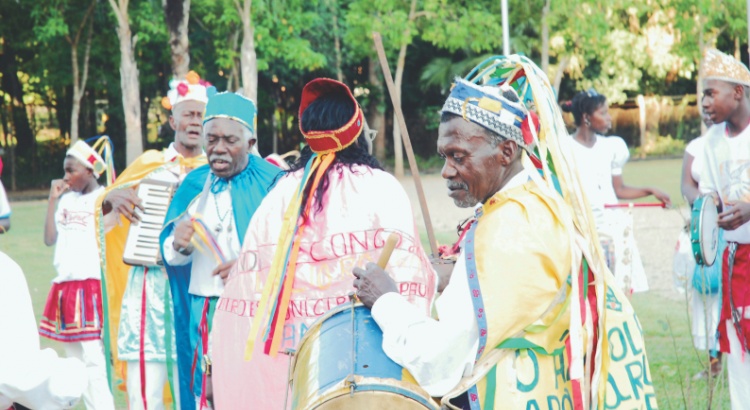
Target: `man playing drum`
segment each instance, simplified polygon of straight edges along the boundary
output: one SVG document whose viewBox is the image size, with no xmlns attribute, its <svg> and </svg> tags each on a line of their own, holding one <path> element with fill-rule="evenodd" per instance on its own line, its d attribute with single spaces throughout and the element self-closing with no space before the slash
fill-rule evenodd
<svg viewBox="0 0 750 410">
<path fill-rule="evenodd" d="M 347 86 L 337 81 L 322 78 L 311 81 L 303 89 L 300 108 L 300 129 L 308 144 L 295 164 L 281 177 L 258 209 L 249 226 L 238 262 L 226 281 L 224 292 L 219 300 L 213 324 L 213 382 L 216 407 L 223 409 L 281 409 L 287 401 L 290 358 L 282 354 L 297 350 L 300 339 L 317 319 L 336 306 L 349 302 L 352 290 L 350 271 L 353 267 L 378 258 L 388 236 L 394 232 L 400 237 L 389 263 L 398 290 L 413 309 L 423 315 L 429 314 L 436 287 L 436 277 L 420 244 L 408 197 L 398 181 L 383 170 L 377 160 L 369 154 L 363 133 L 364 119 L 360 108 Z M 317 367 L 338 366 L 335 362 L 316 361 Z M 311 372 L 310 379 L 318 377 L 317 372 Z"/>
<path fill-rule="evenodd" d="M 750 401 L 750 361 L 747 356 L 750 333 L 750 314 L 747 310 L 750 304 L 750 228 L 750 152 L 750 71 L 743 64 L 732 57 L 715 50 L 709 50 L 704 57 L 701 68 L 703 75 L 703 93 L 702 104 L 704 112 L 709 115 L 714 124 L 706 133 L 705 148 L 702 152 L 702 168 L 700 176 L 700 189 L 702 193 L 710 194 L 719 200 L 723 212 L 719 214 L 718 226 L 724 230 L 724 238 L 727 243 L 722 262 L 722 304 L 718 332 L 721 352 L 726 353 L 731 403 L 733 409 L 745 408 Z"/>
<path fill-rule="evenodd" d="M 527 58 L 515 55 L 492 57 L 474 70 L 466 79 L 457 79 L 443 108 L 437 145 L 439 154 L 446 159 L 442 172 L 456 206 L 471 207 L 480 204 L 447 287 L 436 302 L 437 321 L 406 303 L 391 277 L 374 263 L 354 270 L 357 293 L 383 331 L 383 348 L 390 358 L 405 367 L 432 396 L 443 396 L 442 404 L 468 409 L 642 408 L 656 408 L 642 336 L 631 306 L 605 267 L 600 248 L 591 241 L 595 228 L 591 212 L 586 209 L 580 183 L 576 177 L 570 144 L 555 97 L 546 75 Z M 532 104 L 538 112 L 532 113 L 526 108 Z"/>
</svg>

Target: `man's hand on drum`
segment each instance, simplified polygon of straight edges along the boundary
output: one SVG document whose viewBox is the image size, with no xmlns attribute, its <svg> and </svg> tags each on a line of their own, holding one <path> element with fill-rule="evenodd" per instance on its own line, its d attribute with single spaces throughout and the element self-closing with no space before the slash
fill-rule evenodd
<svg viewBox="0 0 750 410">
<path fill-rule="evenodd" d="M 227 262 L 223 263 L 218 266 L 213 270 L 212 275 L 219 275 L 222 279 L 225 284 L 231 271 L 234 267 L 236 265 L 237 259 L 234 259 Z"/>
<path fill-rule="evenodd" d="M 195 231 L 191 220 L 187 218 L 177 224 L 174 231 L 174 236 L 173 249 L 184 255 L 190 255 L 194 249 L 191 243 L 192 238 Z"/>
<path fill-rule="evenodd" d="M 750 203 L 744 202 L 737 202 L 732 207 L 718 215 L 719 219 L 718 223 L 719 227 L 728 230 L 735 230 L 750 220 Z"/>
<path fill-rule="evenodd" d="M 144 211 L 141 201 L 138 197 L 134 189 L 122 189 L 110 191 L 103 201 L 103 212 L 105 215 L 113 211 L 121 215 L 122 215 L 132 223 L 136 223 L 140 221 L 140 217 L 135 211 L 136 208 Z"/>
<path fill-rule="evenodd" d="M 354 268 L 353 271 L 355 278 L 353 285 L 357 290 L 357 296 L 366 307 L 371 308 L 380 296 L 390 292 L 398 292 L 398 288 L 395 281 L 389 275 L 375 263 L 368 263 L 365 269 L 359 268 Z"/>
</svg>

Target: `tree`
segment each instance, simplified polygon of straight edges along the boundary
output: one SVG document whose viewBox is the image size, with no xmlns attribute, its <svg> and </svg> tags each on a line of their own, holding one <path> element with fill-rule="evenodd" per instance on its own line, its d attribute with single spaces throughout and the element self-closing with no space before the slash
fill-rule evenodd
<svg viewBox="0 0 750 410">
<path fill-rule="evenodd" d="M 169 41 L 171 52 L 171 64 L 173 77 L 178 78 L 184 78 L 189 70 L 190 61 L 188 35 L 188 28 L 191 0 L 162 0 L 162 4 L 165 12 L 165 19 L 169 34 Z"/>
<path fill-rule="evenodd" d="M 129 0 L 108 0 L 114 12 L 117 22 L 117 31 L 121 59 L 120 64 L 120 77 L 124 115 L 126 130 L 126 161 L 129 165 L 143 152 L 140 90 L 139 89 L 139 74 L 137 64 L 135 60 L 135 47 L 137 43 L 137 36 L 132 34 L 128 13 Z"/>
<path fill-rule="evenodd" d="M 491 50 L 501 45 L 502 29 L 499 19 L 499 4 L 492 2 L 453 1 L 449 3 L 442 0 L 423 0 L 420 5 L 419 0 L 393 0 L 374 2 L 363 0 L 356 0 L 351 3 L 347 16 L 348 31 L 346 38 L 364 56 L 374 57 L 371 33 L 376 30 L 381 33 L 386 51 L 391 56 L 397 49 L 394 84 L 400 101 L 407 49 L 416 38 L 420 38 L 438 47 L 453 51 L 462 49 L 477 52 Z M 393 132 L 395 165 L 394 174 L 398 177 L 403 176 L 403 154 L 400 131 L 394 113 Z"/>
<path fill-rule="evenodd" d="M 2 89 L 2 109 L 7 111 L 8 126 L 17 143 L 15 154 L 20 158 L 34 158 L 36 144 L 29 120 L 26 104 L 24 100 L 24 85 L 18 75 L 22 72 L 21 66 L 34 59 L 34 53 L 28 49 L 28 45 L 34 38 L 33 32 L 28 28 L 33 27 L 33 22 L 23 4 L 12 0 L 2 0 L 0 4 L 0 17 L 3 24 L 0 24 L 0 34 L 2 38 L 2 46 L 0 52 L 0 89 Z"/>
<path fill-rule="evenodd" d="M 36 21 L 34 29 L 39 39 L 43 41 L 62 36 L 70 46 L 73 90 L 70 117 L 70 134 L 71 144 L 79 139 L 79 120 L 81 103 L 86 87 L 89 69 L 89 60 L 92 42 L 93 26 L 93 13 L 96 6 L 96 0 L 92 0 L 82 13 L 77 11 L 77 6 L 68 2 L 56 2 L 49 4 L 38 2 L 32 13 Z M 81 36 L 86 28 L 88 28 L 84 48 L 82 67 L 79 61 L 79 46 L 81 42 Z"/>
<path fill-rule="evenodd" d="M 258 68 L 257 63 L 257 56 L 255 48 L 255 30 L 252 17 L 252 0 L 242 0 L 242 4 L 238 0 L 234 0 L 235 7 L 240 17 L 242 25 L 241 62 L 241 73 L 243 94 L 257 103 Z"/>
<path fill-rule="evenodd" d="M 376 59 L 373 46 L 371 32 L 376 31 L 381 33 L 387 51 L 398 50 L 394 82 L 397 94 L 396 98 L 400 100 L 400 95 L 405 65 L 407 47 L 412 43 L 414 36 L 419 34 L 416 24 L 417 19 L 425 15 L 423 11 L 417 11 L 417 0 L 393 0 L 374 2 L 366 0 L 355 0 L 350 5 L 346 18 L 349 29 L 346 36 L 348 42 L 355 44 L 354 49 L 360 49 L 359 53 Z M 403 151 L 400 130 L 394 114 L 393 127 L 393 136 L 395 164 L 394 174 L 398 177 L 402 177 L 404 173 L 403 164 Z"/>
</svg>

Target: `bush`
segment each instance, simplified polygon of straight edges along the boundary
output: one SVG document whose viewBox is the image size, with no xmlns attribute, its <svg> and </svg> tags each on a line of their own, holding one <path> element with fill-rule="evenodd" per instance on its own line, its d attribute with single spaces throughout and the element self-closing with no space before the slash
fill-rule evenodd
<svg viewBox="0 0 750 410">
<path fill-rule="evenodd" d="M 68 147 L 65 138 L 56 138 L 44 141 L 37 141 L 36 152 L 36 157 L 23 156 L 16 154 L 16 182 L 18 190 L 33 189 L 48 187 L 52 179 L 62 178 L 64 175 L 63 164 Z M 12 174 L 11 166 L 10 149 L 5 146 L 5 153 L 3 157 L 4 165 L 2 180 L 6 190 L 10 190 Z"/>
<path fill-rule="evenodd" d="M 679 157 L 683 156 L 686 146 L 686 142 L 682 140 L 672 138 L 670 134 L 666 136 L 657 136 L 654 141 L 644 146 L 635 148 L 632 156 L 643 158 L 648 157 Z"/>
</svg>

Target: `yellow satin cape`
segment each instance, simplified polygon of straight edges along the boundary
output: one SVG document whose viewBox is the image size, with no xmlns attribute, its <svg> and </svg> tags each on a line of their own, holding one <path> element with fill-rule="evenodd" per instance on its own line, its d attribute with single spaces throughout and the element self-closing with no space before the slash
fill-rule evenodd
<svg viewBox="0 0 750 410">
<path fill-rule="evenodd" d="M 102 273 L 103 310 L 105 318 L 104 335 L 105 351 L 109 351 L 112 355 L 113 369 L 108 368 L 108 375 L 111 387 L 115 386 L 125 392 L 126 364 L 118 359 L 117 348 L 117 342 L 122 300 L 126 285 L 130 266 L 124 264 L 122 260 L 125 244 L 131 223 L 121 215 L 118 223 L 109 232 L 105 232 L 102 209 L 102 203 L 110 191 L 132 188 L 138 185 L 140 181 L 151 174 L 172 167 L 177 161 L 182 167 L 193 169 L 207 163 L 205 154 L 192 158 L 175 157 L 174 161 L 168 162 L 165 158 L 165 151 L 149 150 L 142 154 L 119 175 L 114 184 L 106 188 L 103 194 L 97 199 L 95 213 L 97 239 L 100 252 L 100 261 Z M 168 387 L 165 387 L 165 399 L 171 401 Z"/>
</svg>

